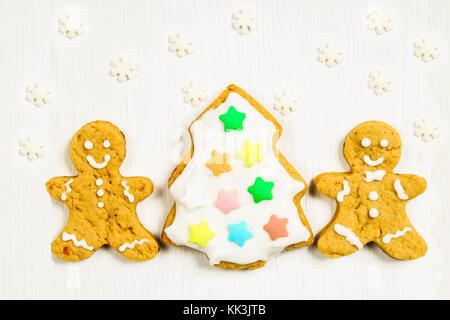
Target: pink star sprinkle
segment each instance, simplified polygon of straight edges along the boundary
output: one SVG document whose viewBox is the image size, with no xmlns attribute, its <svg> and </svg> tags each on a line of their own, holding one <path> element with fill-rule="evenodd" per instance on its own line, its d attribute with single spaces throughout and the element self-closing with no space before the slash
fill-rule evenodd
<svg viewBox="0 0 450 320">
<path fill-rule="evenodd" d="M 226 214 L 232 210 L 240 208 L 240 205 L 238 199 L 238 192 L 233 190 L 234 191 L 230 191 L 220 190 L 219 193 L 217 200 L 214 202 L 214 206 L 222 210 L 224 214 Z"/>
</svg>

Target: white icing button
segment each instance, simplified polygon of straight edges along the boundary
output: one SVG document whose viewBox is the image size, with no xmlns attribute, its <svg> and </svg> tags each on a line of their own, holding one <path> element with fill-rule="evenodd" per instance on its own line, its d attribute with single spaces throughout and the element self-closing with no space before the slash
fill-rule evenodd
<svg viewBox="0 0 450 320">
<path fill-rule="evenodd" d="M 361 145 L 364 147 L 369 147 L 371 143 L 370 139 L 366 138 L 363 138 L 361 141 Z"/>
<path fill-rule="evenodd" d="M 100 208 L 103 208 L 104 207 L 104 203 L 102 202 L 98 202 L 97 206 Z"/>
<path fill-rule="evenodd" d="M 384 139 L 383 138 L 380 142 L 380 146 L 383 147 L 387 147 L 389 143 L 388 140 Z"/>
<path fill-rule="evenodd" d="M 99 186 L 103 185 L 103 180 L 100 178 L 96 180 L 96 185 Z"/>
<path fill-rule="evenodd" d="M 100 190 L 97 190 L 97 195 L 98 197 L 102 197 L 104 195 L 104 191 L 102 189 L 98 189 Z"/>
<path fill-rule="evenodd" d="M 371 191 L 369 194 L 369 199 L 373 201 L 378 200 L 379 195 L 378 194 L 376 191 Z"/>
<path fill-rule="evenodd" d="M 110 146 L 110 142 L 107 140 L 106 139 L 103 143 L 103 147 L 105 148 L 109 148 Z"/>
<path fill-rule="evenodd" d="M 87 140 L 84 142 L 84 148 L 88 150 L 92 149 L 93 147 L 93 143 L 91 141 Z"/>
<path fill-rule="evenodd" d="M 377 218 L 379 215 L 379 213 L 377 209 L 375 208 L 371 208 L 369 211 L 369 216 L 372 218 Z"/>
</svg>

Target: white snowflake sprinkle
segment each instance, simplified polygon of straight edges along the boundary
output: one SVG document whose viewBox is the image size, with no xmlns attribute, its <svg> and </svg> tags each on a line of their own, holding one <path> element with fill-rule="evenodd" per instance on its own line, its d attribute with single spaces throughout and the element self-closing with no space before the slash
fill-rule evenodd
<svg viewBox="0 0 450 320">
<path fill-rule="evenodd" d="M 275 94 L 275 96 L 274 109 L 278 111 L 282 114 L 285 115 L 296 110 L 298 105 L 299 99 L 296 95 L 287 90 L 283 90 L 280 94 Z"/>
<path fill-rule="evenodd" d="M 130 80 L 135 79 L 137 75 L 136 70 L 137 72 L 137 66 L 133 63 L 131 59 L 127 57 L 122 57 L 120 58 L 112 61 L 110 67 L 110 75 L 116 77 L 118 81 L 123 82 Z"/>
<path fill-rule="evenodd" d="M 20 141 L 20 145 L 19 154 L 23 156 L 26 156 L 29 160 L 33 161 L 43 156 L 44 155 L 43 148 L 44 148 L 42 144 L 37 140 L 27 137 L 27 138 Z"/>
<path fill-rule="evenodd" d="M 240 9 L 239 11 L 233 13 L 232 18 L 234 20 L 232 24 L 232 27 L 241 34 L 246 34 L 256 29 L 256 22 L 257 20 L 253 13 L 249 11 L 244 9 Z"/>
<path fill-rule="evenodd" d="M 388 12 L 377 9 L 372 11 L 367 15 L 368 23 L 368 28 L 373 31 L 379 35 L 383 34 L 392 30 L 392 19 L 389 13 Z"/>
<path fill-rule="evenodd" d="M 169 48 L 168 48 L 170 52 L 176 53 L 178 57 L 183 57 L 191 53 L 192 53 L 193 49 L 192 46 L 193 46 L 192 42 L 188 36 L 184 34 L 178 33 L 174 35 L 169 37 L 169 44 L 170 42 Z"/>
<path fill-rule="evenodd" d="M 329 67 L 333 67 L 343 62 L 343 54 L 342 50 L 339 46 L 332 44 L 327 43 L 323 46 L 318 48 L 318 60 L 323 63 Z"/>
<path fill-rule="evenodd" d="M 421 38 L 423 39 L 417 40 L 414 43 L 414 55 L 419 58 L 423 61 L 425 62 L 429 62 L 433 60 L 438 58 L 439 56 L 438 48 L 434 41 L 431 40 L 426 38 Z"/>
<path fill-rule="evenodd" d="M 378 70 L 375 72 L 370 72 L 369 75 L 369 79 L 368 84 L 369 88 L 371 88 L 376 95 L 379 95 L 383 93 L 391 91 L 392 87 L 392 82 L 390 76 L 386 73 L 382 71 Z"/>
<path fill-rule="evenodd" d="M 206 88 L 203 86 L 192 81 L 189 84 L 183 87 L 183 93 L 185 93 L 184 100 L 185 103 L 189 103 L 194 107 L 196 107 L 200 105 L 205 102 L 206 96 Z"/>
<path fill-rule="evenodd" d="M 27 101 L 32 102 L 35 106 L 40 107 L 47 103 L 51 102 L 50 90 L 45 86 L 36 82 L 31 85 L 26 87 L 26 91 L 27 93 L 26 97 Z"/>
<path fill-rule="evenodd" d="M 59 18 L 59 32 L 67 37 L 67 38 L 72 39 L 77 37 L 83 34 L 84 32 L 84 26 L 79 16 L 75 14 L 68 13 Z"/>
<path fill-rule="evenodd" d="M 425 142 L 429 142 L 439 137 L 438 127 L 436 123 L 433 121 L 429 119 L 425 118 L 421 118 L 421 119 L 415 121 L 414 124 L 414 134 Z"/>
</svg>

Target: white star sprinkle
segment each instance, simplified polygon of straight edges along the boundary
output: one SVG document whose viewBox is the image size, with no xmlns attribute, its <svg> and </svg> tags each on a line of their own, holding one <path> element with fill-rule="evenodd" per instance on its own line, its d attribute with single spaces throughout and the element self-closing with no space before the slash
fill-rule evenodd
<svg viewBox="0 0 450 320">
<path fill-rule="evenodd" d="M 27 138 L 20 141 L 20 145 L 19 154 L 26 157 L 31 161 L 33 161 L 43 156 L 44 155 L 43 148 L 44 148 L 42 144 L 37 140 L 27 137 Z"/>
<path fill-rule="evenodd" d="M 176 53 L 178 57 L 183 57 L 193 52 L 193 46 L 192 42 L 188 36 L 184 34 L 178 33 L 174 35 L 169 37 L 169 44 L 170 42 L 169 48 L 168 48 L 170 52 Z"/>
<path fill-rule="evenodd" d="M 431 40 L 426 38 L 421 38 L 420 40 L 416 40 L 414 43 L 414 55 L 419 58 L 423 61 L 425 62 L 429 62 L 433 60 L 438 58 L 439 56 L 438 48 L 434 41 Z"/>
<path fill-rule="evenodd" d="M 183 93 L 185 93 L 184 100 L 185 103 L 189 103 L 194 107 L 196 107 L 200 105 L 205 102 L 206 96 L 206 88 L 203 86 L 192 81 L 189 84 L 183 87 Z"/>
<path fill-rule="evenodd" d="M 58 31 L 65 36 L 70 39 L 76 38 L 84 33 L 84 26 L 79 16 L 75 14 L 68 13 L 59 18 L 59 27 Z"/>
<path fill-rule="evenodd" d="M 435 122 L 429 119 L 425 118 L 421 118 L 421 119 L 415 121 L 414 124 L 414 134 L 425 142 L 429 142 L 439 137 L 438 127 L 435 123 Z"/>
<path fill-rule="evenodd" d="M 256 17 L 249 11 L 244 9 L 240 9 L 239 11 L 233 13 L 232 18 L 233 20 L 232 27 L 241 34 L 246 34 L 256 29 Z"/>
<path fill-rule="evenodd" d="M 383 34 L 392 30 L 392 19 L 389 13 L 388 12 L 379 9 L 371 11 L 367 16 L 368 22 L 368 28 L 373 31 L 377 34 L 379 35 Z"/>
<path fill-rule="evenodd" d="M 278 111 L 282 114 L 285 115 L 296 110 L 299 100 L 299 98 L 288 90 L 284 90 L 279 94 L 275 94 L 275 98 L 274 109 Z"/>
<path fill-rule="evenodd" d="M 26 87 L 26 93 L 27 91 L 26 100 L 32 103 L 37 107 L 40 107 L 47 103 L 51 102 L 50 90 L 45 86 L 36 82 L 31 85 Z"/>
<path fill-rule="evenodd" d="M 318 48 L 318 60 L 323 63 L 329 67 L 333 67 L 343 62 L 343 54 L 342 50 L 339 46 L 332 44 L 327 43 L 323 46 Z"/>
<path fill-rule="evenodd" d="M 392 87 L 392 82 L 390 76 L 386 73 L 382 71 L 378 70 L 377 71 L 369 73 L 369 79 L 368 84 L 369 88 L 371 88 L 376 95 L 378 95 L 391 91 Z"/>
<path fill-rule="evenodd" d="M 136 70 L 137 72 L 137 66 L 133 63 L 131 59 L 127 57 L 122 57 L 118 59 L 111 62 L 110 67 L 110 75 L 116 77 L 119 82 L 124 82 L 130 80 L 135 79 L 137 75 Z"/>
</svg>

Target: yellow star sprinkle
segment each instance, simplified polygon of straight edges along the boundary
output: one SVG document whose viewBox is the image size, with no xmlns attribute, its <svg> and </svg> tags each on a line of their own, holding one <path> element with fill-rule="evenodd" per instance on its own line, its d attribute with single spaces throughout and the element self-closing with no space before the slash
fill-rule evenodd
<svg viewBox="0 0 450 320">
<path fill-rule="evenodd" d="M 192 223 L 189 227 L 190 233 L 189 242 L 198 244 L 202 247 L 206 247 L 209 240 L 213 238 L 216 234 L 210 230 L 206 221 L 202 221 L 201 223 L 197 225 L 192 225 Z"/>
<path fill-rule="evenodd" d="M 259 162 L 263 161 L 262 150 L 262 144 L 260 143 L 252 143 L 247 140 L 246 140 L 241 150 L 238 155 L 237 155 L 239 159 L 243 160 L 245 163 L 246 167 L 251 167 L 255 162 Z"/>
</svg>

